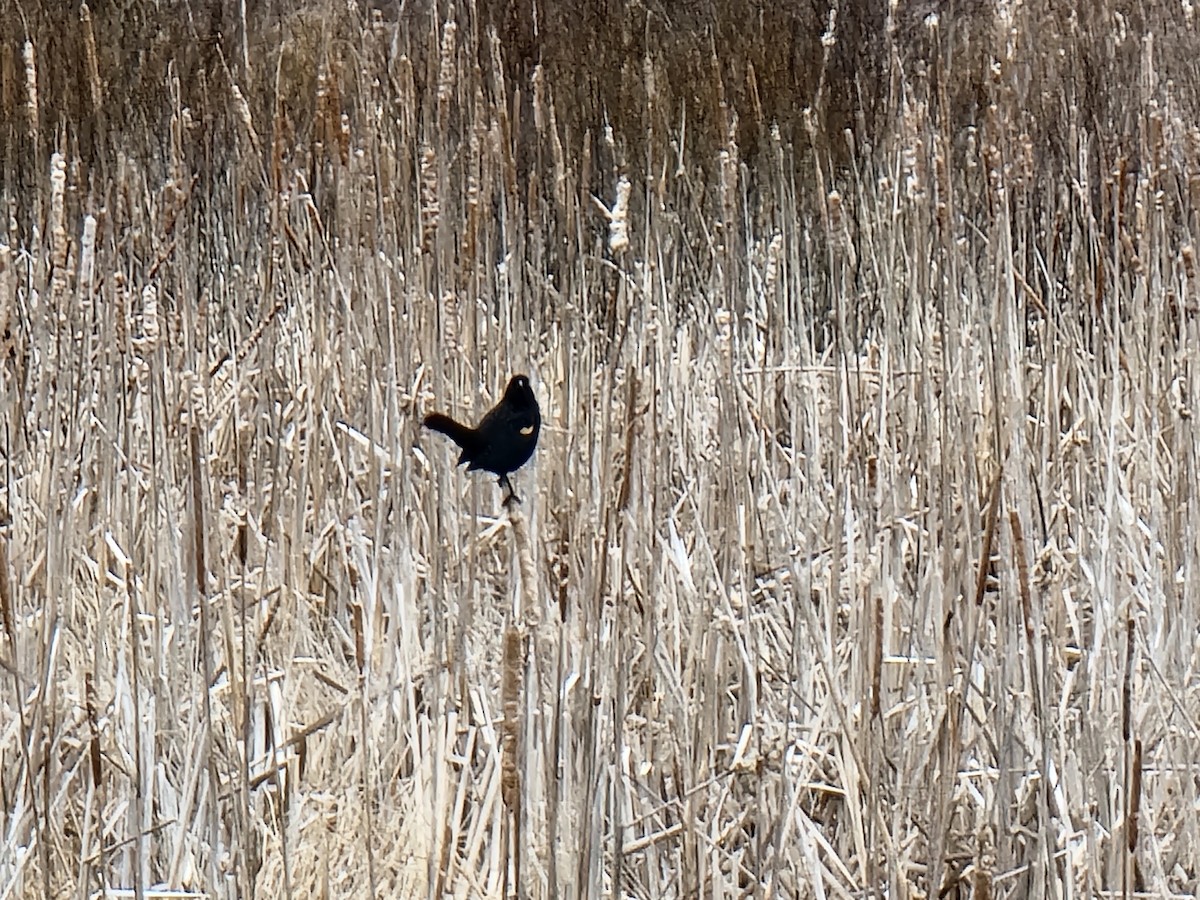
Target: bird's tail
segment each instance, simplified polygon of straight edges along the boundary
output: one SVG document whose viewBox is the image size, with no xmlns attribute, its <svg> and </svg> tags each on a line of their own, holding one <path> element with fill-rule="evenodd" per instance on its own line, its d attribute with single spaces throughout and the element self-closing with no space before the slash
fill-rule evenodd
<svg viewBox="0 0 1200 900">
<path fill-rule="evenodd" d="M 435 413 L 425 417 L 422 423 L 424 427 L 439 432 L 448 436 L 460 447 L 466 450 L 472 447 L 474 443 L 474 429 L 464 425 L 443 414 Z"/>
</svg>

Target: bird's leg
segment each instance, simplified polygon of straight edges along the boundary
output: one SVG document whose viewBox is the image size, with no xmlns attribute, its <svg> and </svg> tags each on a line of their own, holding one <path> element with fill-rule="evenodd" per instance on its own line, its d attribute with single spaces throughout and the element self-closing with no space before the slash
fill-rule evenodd
<svg viewBox="0 0 1200 900">
<path fill-rule="evenodd" d="M 498 484 L 502 487 L 507 489 L 508 493 L 502 502 L 506 506 L 514 502 L 519 504 L 521 502 L 508 478 L 507 474 L 498 477 Z"/>
</svg>

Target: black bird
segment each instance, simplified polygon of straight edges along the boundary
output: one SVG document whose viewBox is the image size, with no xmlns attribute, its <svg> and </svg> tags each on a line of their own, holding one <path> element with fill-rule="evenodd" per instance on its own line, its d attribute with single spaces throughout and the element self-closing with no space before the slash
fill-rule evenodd
<svg viewBox="0 0 1200 900">
<path fill-rule="evenodd" d="M 485 470 L 498 476 L 498 484 L 509 491 L 503 502 L 520 502 L 508 478 L 509 473 L 514 472 L 529 460 L 536 446 L 541 424 L 540 410 L 527 376 L 517 375 L 511 379 L 500 402 L 487 413 L 473 429 L 441 413 L 433 413 L 424 418 L 422 426 L 449 436 L 461 449 L 458 464 L 468 463 L 468 470 Z"/>
</svg>

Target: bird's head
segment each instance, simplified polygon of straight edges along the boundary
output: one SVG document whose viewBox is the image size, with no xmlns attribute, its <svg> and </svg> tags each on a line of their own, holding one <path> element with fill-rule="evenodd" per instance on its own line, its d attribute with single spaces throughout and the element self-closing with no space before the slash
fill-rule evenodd
<svg viewBox="0 0 1200 900">
<path fill-rule="evenodd" d="M 511 405 L 519 407 L 537 407 L 536 399 L 527 376 L 523 375 L 515 375 L 509 382 L 504 395 L 504 401 Z"/>
</svg>

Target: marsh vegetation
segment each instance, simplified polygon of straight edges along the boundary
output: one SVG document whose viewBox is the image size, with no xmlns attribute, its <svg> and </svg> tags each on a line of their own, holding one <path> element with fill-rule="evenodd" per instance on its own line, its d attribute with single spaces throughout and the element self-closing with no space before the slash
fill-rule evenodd
<svg viewBox="0 0 1200 900">
<path fill-rule="evenodd" d="M 0 897 L 98 897 L 166 888 L 214 897 L 1192 897 L 1200 872 L 1197 639 L 1200 622 L 1196 228 L 1200 194 L 1200 48 L 1191 3 L 969 4 L 465 3 L 26 3 L 0 2 L 0 516 Z M 506 513 L 492 477 L 466 474 L 418 422 L 435 407 L 475 422 L 516 371 L 530 373 L 544 418 L 535 459 L 513 477 L 524 503 Z"/>
</svg>

